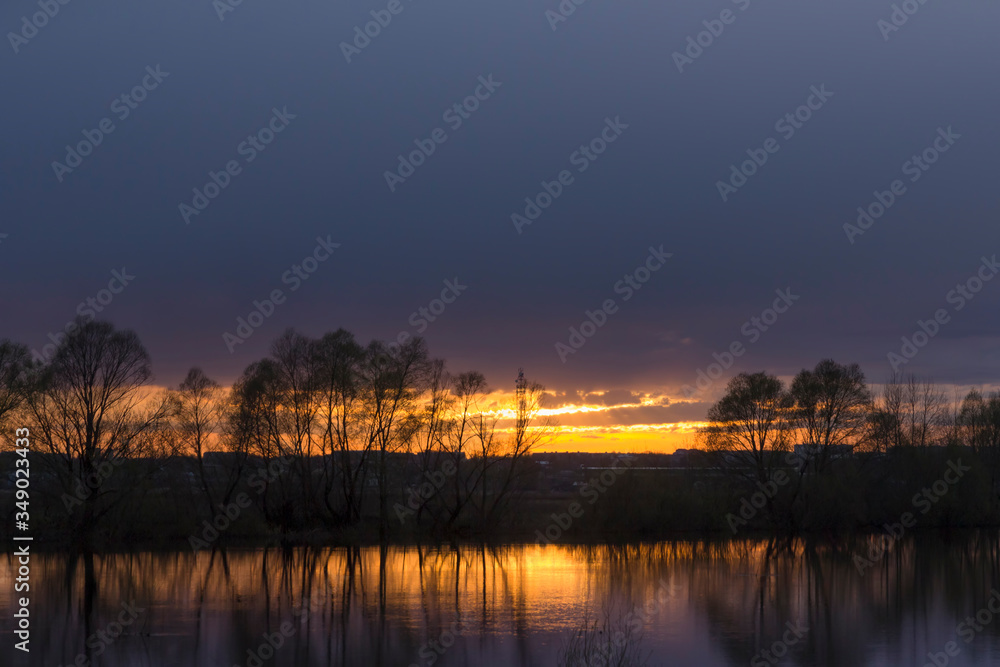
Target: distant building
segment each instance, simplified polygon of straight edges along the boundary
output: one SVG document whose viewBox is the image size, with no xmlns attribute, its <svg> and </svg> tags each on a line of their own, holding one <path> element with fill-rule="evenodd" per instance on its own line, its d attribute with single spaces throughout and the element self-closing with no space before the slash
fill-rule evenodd
<svg viewBox="0 0 1000 667">
<path fill-rule="evenodd" d="M 800 460 L 809 460 L 816 457 L 821 452 L 821 446 L 814 443 L 794 444 L 794 453 L 796 458 Z M 832 460 L 844 458 L 850 458 L 853 454 L 854 445 L 828 445 L 825 449 L 827 459 Z"/>
</svg>

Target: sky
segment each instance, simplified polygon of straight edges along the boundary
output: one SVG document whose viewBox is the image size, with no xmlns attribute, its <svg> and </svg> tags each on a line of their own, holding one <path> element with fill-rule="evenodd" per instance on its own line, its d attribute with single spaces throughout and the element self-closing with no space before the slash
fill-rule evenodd
<svg viewBox="0 0 1000 667">
<path fill-rule="evenodd" d="M 997 225 L 998 4 L 985 2 L 626 1 L 468 1 L 278 2 L 274 0 L 147 2 L 13 0 L 0 6 L 0 83 L 6 92 L 0 144 L 0 333 L 39 352 L 81 310 L 137 331 L 150 352 L 157 384 L 175 385 L 192 365 L 228 384 L 288 326 L 314 336 L 343 326 L 364 341 L 420 334 L 454 372 L 479 369 L 496 390 L 510 391 L 519 368 L 552 391 L 546 404 L 566 430 L 560 447 L 638 449 L 684 446 L 731 375 L 763 369 L 787 378 L 825 358 L 859 364 L 873 383 L 899 369 L 955 386 L 994 385 L 1000 377 L 997 318 L 1000 229 Z"/>
</svg>

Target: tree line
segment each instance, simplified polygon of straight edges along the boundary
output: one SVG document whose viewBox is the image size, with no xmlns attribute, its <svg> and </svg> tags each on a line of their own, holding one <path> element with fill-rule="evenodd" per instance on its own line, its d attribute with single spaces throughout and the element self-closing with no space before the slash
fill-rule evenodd
<svg viewBox="0 0 1000 667">
<path fill-rule="evenodd" d="M 148 539 L 196 539 L 206 546 L 218 537 L 358 542 L 423 537 L 528 537 L 563 507 L 559 491 L 537 492 L 546 471 L 530 457 L 553 427 L 539 416 L 544 387 L 525 380 L 513 400 L 501 405 L 480 372 L 449 373 L 443 360 L 432 358 L 419 337 L 397 346 L 374 340 L 364 345 L 343 328 L 314 339 L 289 328 L 272 342 L 268 356 L 250 364 L 229 388 L 193 367 L 178 386 L 163 391 L 153 387 L 150 356 L 137 335 L 106 322 L 79 320 L 48 362 L 33 361 L 25 345 L 0 341 L 0 430 L 29 427 L 32 453 L 32 526 L 77 547 Z M 721 399 L 709 408 L 699 450 L 682 467 L 629 469 L 565 538 L 650 537 L 678 531 L 797 531 L 873 529 L 927 506 L 919 525 L 1000 525 L 1000 394 L 975 391 L 951 399 L 931 381 L 895 375 L 882 385 L 870 386 L 858 365 L 824 360 L 786 382 L 767 372 L 741 373 L 730 380 Z M 959 483 L 934 486 L 950 468 L 963 471 Z M 944 491 L 920 498 L 919 493 L 935 487 Z"/>
<path fill-rule="evenodd" d="M 951 525 L 980 525 L 1000 520 L 998 477 L 1000 470 L 1000 393 L 971 390 L 960 400 L 951 399 L 931 381 L 895 374 L 877 389 L 869 386 L 858 364 L 844 365 L 828 359 L 798 373 L 788 385 L 767 372 L 742 373 L 731 379 L 722 398 L 709 409 L 707 427 L 700 433 L 704 447 L 715 456 L 715 464 L 731 481 L 745 511 L 744 497 L 758 493 L 754 510 L 730 516 L 729 527 L 749 525 L 796 529 L 877 524 L 915 506 L 922 509 L 921 490 L 932 486 L 957 459 L 974 467 L 974 473 L 962 481 L 960 487 L 934 498 L 932 522 Z"/>
<path fill-rule="evenodd" d="M 261 530 L 268 534 L 376 535 L 382 540 L 414 529 L 451 534 L 488 532 L 506 524 L 518 506 L 524 464 L 550 428 L 538 415 L 543 386 L 523 379 L 512 404 L 498 405 L 483 375 L 475 370 L 452 375 L 443 360 L 431 358 L 423 340 L 416 337 L 399 346 L 375 340 L 364 345 L 343 328 L 314 339 L 289 328 L 272 343 L 267 357 L 251 363 L 228 389 L 194 367 L 177 387 L 158 391 L 152 386 L 151 357 L 134 331 L 117 329 L 111 323 L 80 318 L 48 362 L 33 361 L 24 345 L 0 340 L 0 428 L 28 427 L 35 471 L 31 492 L 39 498 L 34 517 L 78 546 L 141 531 L 143 521 L 155 515 L 157 525 L 198 536 L 221 516 L 243 515 L 243 530 Z"/>
</svg>

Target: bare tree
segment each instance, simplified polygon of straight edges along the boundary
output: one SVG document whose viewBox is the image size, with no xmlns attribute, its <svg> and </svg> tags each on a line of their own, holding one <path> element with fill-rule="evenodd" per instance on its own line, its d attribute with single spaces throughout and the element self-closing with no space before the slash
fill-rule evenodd
<svg viewBox="0 0 1000 667">
<path fill-rule="evenodd" d="M 146 390 L 151 376 L 149 355 L 136 334 L 130 330 L 117 330 L 109 323 L 77 318 L 77 331 L 63 340 L 42 376 L 39 392 L 28 399 L 28 408 L 33 424 L 32 434 L 38 446 L 56 461 L 55 471 L 63 487 L 68 510 L 82 504 L 82 510 L 75 514 L 78 543 L 88 543 L 93 530 L 100 518 L 129 495 L 142 480 L 155 472 L 158 461 L 169 454 L 166 421 L 169 415 L 169 402 L 165 396 L 150 396 Z M 129 481 L 114 488 L 105 482 L 116 465 L 141 458 L 146 463 L 144 469 L 136 467 L 129 470 Z"/>
<path fill-rule="evenodd" d="M 199 368 L 191 368 L 177 390 L 171 393 L 176 421 L 176 430 L 184 453 L 194 455 L 198 475 L 210 517 L 213 513 L 218 501 L 214 496 L 205 470 L 204 455 L 212 438 L 220 435 L 225 405 L 225 392 L 218 383 L 211 379 Z M 219 501 L 226 502 L 228 498 Z"/>
<path fill-rule="evenodd" d="M 399 346 L 390 346 L 375 340 L 366 348 L 360 372 L 364 403 L 366 437 L 377 454 L 377 480 L 379 492 L 379 539 L 384 542 L 387 537 L 389 510 L 389 454 L 406 447 L 414 423 L 405 417 L 414 411 L 416 400 L 425 385 L 429 362 L 426 345 L 422 339 L 414 338 Z"/>
<path fill-rule="evenodd" d="M 454 481 L 455 491 L 449 522 L 450 527 L 458 520 L 465 506 L 474 500 L 478 490 L 480 498 L 480 519 L 485 517 L 487 481 L 491 463 L 495 458 L 496 427 L 500 417 L 498 411 L 488 411 L 484 404 L 490 391 L 484 375 L 477 371 L 469 371 L 457 376 L 453 386 L 458 406 L 451 435 L 451 450 L 458 472 Z"/>
<path fill-rule="evenodd" d="M 802 370 L 793 380 L 790 391 L 794 406 L 792 413 L 795 424 L 808 450 L 808 460 L 815 472 L 822 473 L 830 462 L 832 447 L 857 444 L 865 436 L 870 408 L 871 398 L 863 373 L 857 363 L 845 366 L 828 359 L 819 362 L 813 370 Z"/>
<path fill-rule="evenodd" d="M 266 520 L 273 525 L 287 526 L 281 509 L 292 502 L 289 485 L 281 483 L 283 476 L 275 476 L 268 473 L 272 463 L 279 463 L 283 452 L 282 437 L 288 431 L 287 416 L 282 409 L 282 398 L 285 390 L 281 371 L 272 359 L 263 359 L 248 366 L 234 385 L 232 391 L 232 405 L 227 421 L 227 439 L 232 450 L 245 453 L 247 463 L 254 457 L 264 465 L 254 474 L 252 485 L 261 484 L 254 497 Z M 286 469 L 280 465 L 279 470 Z"/>
<path fill-rule="evenodd" d="M 902 410 L 902 389 L 894 375 L 883 385 L 871 404 L 871 411 L 869 417 L 868 432 L 866 440 L 868 450 L 875 454 L 884 455 L 895 448 L 904 445 Z"/>
<path fill-rule="evenodd" d="M 411 493 L 411 499 L 417 502 L 416 517 L 418 523 L 425 514 L 429 515 L 435 527 L 444 520 L 447 493 L 441 487 L 450 480 L 445 479 L 443 470 L 445 461 L 451 460 L 453 453 L 447 442 L 456 429 L 451 413 L 455 400 L 451 390 L 452 378 L 446 369 L 444 360 L 434 359 L 429 362 L 427 369 L 427 385 L 422 409 L 413 412 L 407 416 L 411 423 L 405 430 L 411 434 L 412 445 L 410 449 L 415 456 L 420 482 L 440 477 L 443 483 L 437 486 L 434 493 L 428 495 Z M 413 503 L 408 500 L 407 505 L 412 509 Z"/>
<path fill-rule="evenodd" d="M 955 418 L 955 425 L 960 442 L 971 448 L 986 466 L 990 474 L 990 486 L 991 510 L 995 508 L 998 501 L 997 487 L 1000 475 L 1000 393 L 994 392 L 987 397 L 974 388 L 967 395 L 961 403 Z"/>
<path fill-rule="evenodd" d="M 894 373 L 882 387 L 872 404 L 869 419 L 868 435 L 871 448 L 875 451 L 884 453 L 898 447 L 924 447 L 935 443 L 942 437 L 947 415 L 945 395 L 931 381 L 920 380 L 913 375 L 903 376 Z"/>
<path fill-rule="evenodd" d="M 339 329 L 326 335 L 317 342 L 314 384 L 319 405 L 318 418 L 318 442 L 322 465 L 318 491 L 322 508 L 329 521 L 335 523 L 351 523 L 360 521 L 365 488 L 364 484 L 372 441 L 362 437 L 359 429 L 361 396 L 359 370 L 363 349 L 347 330 Z"/>
<path fill-rule="evenodd" d="M 510 510 L 516 497 L 516 484 L 524 470 L 524 465 L 532 452 L 550 437 L 555 425 L 550 419 L 539 419 L 545 388 L 540 383 L 528 380 L 521 374 L 518 378 L 515 396 L 513 432 L 507 440 L 498 440 L 496 428 L 499 416 L 494 413 L 480 413 L 477 423 L 476 433 L 484 468 L 482 498 L 480 507 L 483 518 L 483 528 L 494 528 Z"/>
<path fill-rule="evenodd" d="M 919 380 L 912 374 L 907 377 L 903 387 L 903 424 L 910 446 L 923 447 L 937 443 L 942 434 L 942 429 L 946 423 L 946 397 L 931 380 Z"/>
<path fill-rule="evenodd" d="M 29 352 L 26 346 L 3 339 L 0 343 L 0 425 L 2 425 L 5 417 L 20 407 L 30 393 L 31 387 L 30 373 L 34 367 L 31 361 Z"/>
<path fill-rule="evenodd" d="M 707 417 L 709 424 L 703 432 L 706 448 L 721 455 L 736 466 L 726 467 L 750 482 L 766 483 L 779 464 L 779 454 L 789 450 L 789 419 L 792 400 L 779 379 L 764 372 L 752 373 L 741 373 L 729 381 L 725 395 L 709 409 Z"/>
<path fill-rule="evenodd" d="M 299 485 L 297 490 L 301 498 L 310 503 L 313 499 L 312 455 L 318 448 L 315 444 L 320 404 L 317 386 L 319 358 L 315 341 L 291 329 L 287 329 L 271 346 L 271 356 L 278 374 L 280 393 L 278 398 L 282 427 L 275 435 L 280 454 L 294 463 Z M 289 506 L 285 508 L 286 518 L 290 520 L 293 515 L 302 518 L 301 508 L 296 512 Z M 286 484 L 294 484 L 293 479 L 287 479 Z"/>
</svg>

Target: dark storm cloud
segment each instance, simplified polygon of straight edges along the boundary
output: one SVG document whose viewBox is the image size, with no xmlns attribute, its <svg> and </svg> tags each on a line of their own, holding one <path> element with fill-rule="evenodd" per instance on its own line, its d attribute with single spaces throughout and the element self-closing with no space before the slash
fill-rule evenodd
<svg viewBox="0 0 1000 667">
<path fill-rule="evenodd" d="M 618 389 L 597 393 L 581 393 L 581 400 L 588 405 L 595 404 L 607 406 L 638 403 L 642 398 L 642 394 L 623 389 Z"/>
<path fill-rule="evenodd" d="M 624 389 L 613 389 L 597 392 L 569 391 L 549 391 L 542 395 L 542 407 L 549 408 L 556 408 L 570 405 L 603 406 L 609 406 L 640 403 L 644 399 L 644 394 Z M 658 397 L 657 402 L 669 403 L 669 399 L 665 397 Z"/>
<path fill-rule="evenodd" d="M 137 330 L 150 349 L 159 381 L 173 383 L 194 363 L 229 381 L 288 325 L 316 335 L 343 325 L 363 339 L 421 333 L 454 370 L 481 368 L 495 388 L 510 390 L 518 365 L 551 388 L 574 394 L 620 388 L 614 404 L 631 401 L 630 392 L 689 384 L 736 341 L 747 348 L 727 372 L 765 368 L 787 375 L 828 356 L 860 363 L 874 380 L 891 371 L 886 357 L 939 308 L 952 318 L 903 369 L 930 373 L 943 382 L 987 382 L 1000 377 L 996 313 L 1000 281 L 989 282 L 958 311 L 948 293 L 974 276 L 983 258 L 1000 252 L 995 185 L 1000 136 L 995 130 L 998 5 L 980 2 L 928 3 L 885 39 L 877 23 L 893 14 L 890 2 L 587 2 L 553 30 L 544 12 L 559 3 L 408 2 L 348 63 L 341 44 L 390 4 L 246 1 L 220 19 L 210 1 L 129 4 L 81 0 L 66 5 L 17 50 L 1 52 L 0 78 L 8 95 L 2 132 L 3 215 L 0 219 L 0 333 L 39 349 L 123 267 L 136 277 L 100 314 Z M 51 165 L 106 118 L 116 127 L 60 182 Z M 949 126 L 962 137 L 913 183 L 903 166 Z M 852 243 L 844 229 L 898 178 L 907 190 Z M 771 139 L 779 148 L 723 203 L 717 184 Z M 735 18 L 679 73 L 674 55 L 727 8 Z M 610 299 L 617 308 L 564 364 L 554 350 Z M 743 327 L 771 307 L 777 290 L 789 288 L 801 298 L 752 342 Z M 660 244 L 673 256 L 628 298 L 618 287 Z M 803 106 L 821 85 L 833 94 L 790 136 L 775 123 Z M 510 217 L 555 184 L 560 194 L 519 234 Z M 432 145 L 434 152 L 391 190 L 384 172 L 399 170 L 399 155 Z M 0 8 L 0 30 L 19 31 L 38 5 L 20 0 Z M 222 339 L 257 309 L 272 312 L 232 354 Z M 628 126 L 593 160 L 578 152 L 616 120 Z M 276 112 L 295 116 L 261 151 L 247 138 L 268 127 Z M 135 105 L 119 101 L 158 66 L 168 74 Z M 313 271 L 301 268 L 320 238 L 341 246 Z M 197 216 L 181 214 L 212 181 L 226 184 Z M 436 304 L 448 279 L 468 286 L 453 302 Z M 276 289 L 285 299 L 271 309 L 264 303 Z"/>
</svg>

